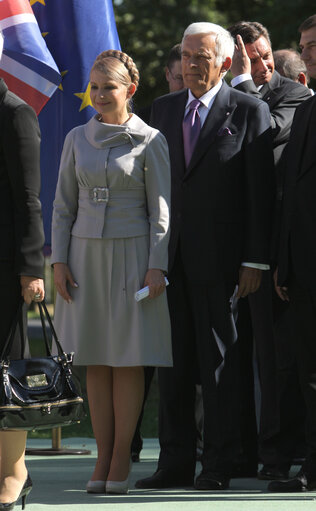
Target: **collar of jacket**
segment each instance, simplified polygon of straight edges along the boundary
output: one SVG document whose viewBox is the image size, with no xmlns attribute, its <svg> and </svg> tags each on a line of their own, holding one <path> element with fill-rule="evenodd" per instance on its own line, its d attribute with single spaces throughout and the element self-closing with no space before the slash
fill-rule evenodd
<svg viewBox="0 0 316 511">
<path fill-rule="evenodd" d="M 260 91 L 262 98 L 268 93 L 272 91 L 274 89 L 280 86 L 281 80 L 281 75 L 276 71 L 274 71 L 271 78 L 269 82 L 265 83 L 262 87 Z"/>
<path fill-rule="evenodd" d="M 103 123 L 97 120 L 97 115 L 91 118 L 84 127 L 85 136 L 90 144 L 97 149 L 103 149 L 109 147 L 113 147 L 125 144 L 129 141 L 134 147 L 143 142 L 144 142 L 146 135 L 143 128 L 147 126 L 139 117 L 133 114 L 129 120 L 122 125 L 115 125 Z"/>
</svg>

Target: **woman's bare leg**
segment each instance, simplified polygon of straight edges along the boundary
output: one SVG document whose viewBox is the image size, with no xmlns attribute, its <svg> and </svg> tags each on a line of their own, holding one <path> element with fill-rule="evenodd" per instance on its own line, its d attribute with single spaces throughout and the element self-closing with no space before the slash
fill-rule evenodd
<svg viewBox="0 0 316 511">
<path fill-rule="evenodd" d="M 112 368 L 113 374 L 113 403 L 115 423 L 115 427 L 113 451 L 110 469 L 108 476 L 108 480 L 113 481 L 123 481 L 127 478 L 129 470 L 131 444 L 143 402 L 144 386 L 144 374 L 143 367 L 119 367 L 117 368 Z"/>
<path fill-rule="evenodd" d="M 104 482 L 107 478 L 110 466 L 112 456 L 114 437 L 114 416 L 112 394 L 112 387 L 113 383 L 112 368 L 107 366 L 87 366 L 87 390 L 92 426 L 97 445 L 98 456 L 94 471 L 91 478 L 92 481 L 100 480 Z"/>
<path fill-rule="evenodd" d="M 27 477 L 27 470 L 25 464 L 25 450 L 27 433 L 24 431 L 0 431 L 0 454 L 1 458 L 0 465 L 0 502 L 3 503 L 11 502 L 15 501 L 18 497 Z"/>
</svg>

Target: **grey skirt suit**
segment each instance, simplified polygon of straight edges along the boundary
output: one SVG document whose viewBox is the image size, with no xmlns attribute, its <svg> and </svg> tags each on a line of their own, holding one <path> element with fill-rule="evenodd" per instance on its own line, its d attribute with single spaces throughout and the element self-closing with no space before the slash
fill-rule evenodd
<svg viewBox="0 0 316 511">
<path fill-rule="evenodd" d="M 137 302 L 134 297 L 135 292 L 144 286 L 144 279 L 148 268 L 167 270 L 167 256 L 169 233 L 170 167 L 167 143 L 161 133 L 147 125 L 134 114 L 124 125 L 111 125 L 100 122 L 94 116 L 86 125 L 75 128 L 67 135 L 62 155 L 53 213 L 52 242 L 52 263 L 61 262 L 68 264 L 78 287 L 70 290 L 74 302 L 68 305 L 58 294 L 55 309 L 55 325 L 64 349 L 75 353 L 74 363 L 79 365 L 135 366 L 139 365 L 172 366 L 170 322 L 165 292 L 157 298 Z"/>
</svg>

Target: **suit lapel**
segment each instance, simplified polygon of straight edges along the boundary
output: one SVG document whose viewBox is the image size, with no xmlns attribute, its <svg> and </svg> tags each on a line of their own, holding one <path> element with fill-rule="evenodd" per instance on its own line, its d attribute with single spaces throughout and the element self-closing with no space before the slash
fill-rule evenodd
<svg viewBox="0 0 316 511">
<path fill-rule="evenodd" d="M 220 90 L 219 90 L 209 113 L 202 128 L 198 141 L 195 148 L 189 165 L 185 175 L 186 177 L 198 163 L 205 153 L 214 142 L 218 131 L 228 118 L 231 112 L 235 109 L 235 105 L 230 105 L 230 88 L 224 81 Z"/>
</svg>

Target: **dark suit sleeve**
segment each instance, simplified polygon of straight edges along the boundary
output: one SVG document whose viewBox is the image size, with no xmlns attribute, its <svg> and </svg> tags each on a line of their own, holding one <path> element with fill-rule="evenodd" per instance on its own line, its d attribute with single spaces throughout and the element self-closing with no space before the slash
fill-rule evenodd
<svg viewBox="0 0 316 511">
<path fill-rule="evenodd" d="M 4 142 L 3 146 L 5 163 L 7 170 L 13 204 L 12 210 L 13 214 L 14 244 L 15 248 L 14 259 L 14 266 L 16 274 L 39 277 L 43 277 L 43 257 L 42 250 L 44 239 L 41 210 L 41 204 L 39 199 L 40 187 L 40 131 L 36 115 L 32 108 L 25 104 L 21 104 L 15 107 L 8 108 L 3 126 L 5 130 L 3 134 Z"/>
<path fill-rule="evenodd" d="M 270 93 L 264 99 L 268 104 L 270 108 L 272 134 L 274 147 L 284 144 L 288 141 L 294 114 L 297 107 L 303 101 L 310 98 L 310 94 L 308 89 L 300 84 L 295 84 L 295 82 L 291 82 L 270 91 Z M 262 94 L 257 89 L 253 81 L 251 80 L 247 80 L 234 87 L 237 89 L 248 94 L 251 94 L 259 99 L 263 99 Z"/>
<path fill-rule="evenodd" d="M 246 139 L 244 143 L 245 189 L 245 241 L 242 261 L 256 263 L 270 263 L 270 248 L 273 207 L 275 195 L 275 179 L 272 140 L 268 107 L 263 101 L 257 103 L 256 107 L 251 109 L 248 120 Z"/>
</svg>

